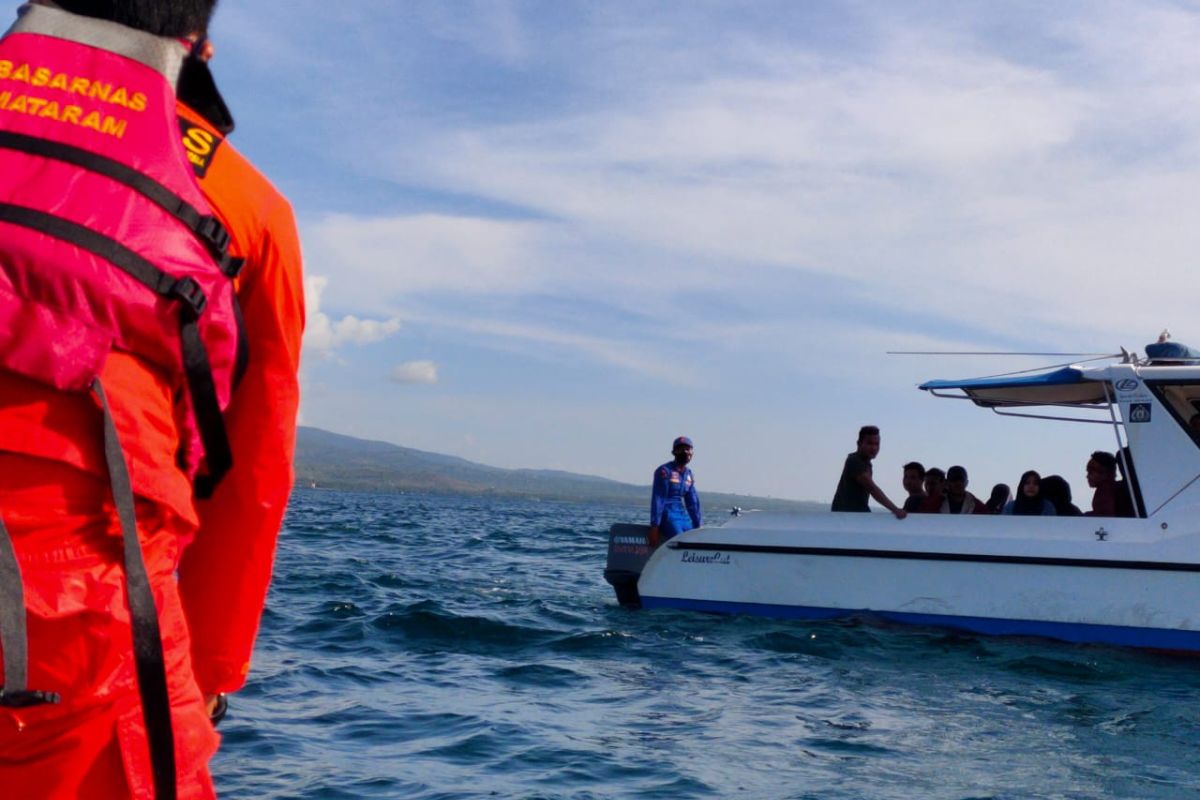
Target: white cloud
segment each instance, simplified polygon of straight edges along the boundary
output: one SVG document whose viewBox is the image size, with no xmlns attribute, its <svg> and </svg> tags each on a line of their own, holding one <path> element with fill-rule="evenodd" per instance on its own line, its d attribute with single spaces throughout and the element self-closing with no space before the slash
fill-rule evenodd
<svg viewBox="0 0 1200 800">
<path fill-rule="evenodd" d="M 436 384 L 438 380 L 438 367 L 436 363 L 430 360 L 414 360 L 395 366 L 391 371 L 389 376 L 392 381 L 403 384 Z"/>
<path fill-rule="evenodd" d="M 397 440 L 439 450 L 452 441 L 472 456 L 546 463 L 590 445 L 599 464 L 630 463 L 628 477 L 643 480 L 639 445 L 684 430 L 704 440 L 704 485 L 738 485 L 792 496 L 820 494 L 859 423 L 881 422 L 888 441 L 878 472 L 896 483 L 903 460 L 968 464 L 979 487 L 1029 468 L 1080 475 L 1083 443 L 1016 436 L 1018 421 L 980 413 L 968 403 L 935 403 L 910 387 L 923 380 L 1033 366 L 1003 359 L 884 357 L 886 350 L 1138 349 L 1166 325 L 1187 342 L 1200 232 L 1192 219 L 1200 196 L 1200 13 L 1174 0 L 1090 4 L 699 3 L 535 5 L 471 0 L 464 15 L 435 2 L 360 0 L 337 11 L 344 36 L 329 38 L 316 0 L 297 0 L 301 13 L 269 1 L 225 10 L 240 31 L 270 16 L 267 59 L 244 38 L 234 40 L 249 56 L 226 67 L 245 123 L 235 138 L 279 179 L 301 210 L 308 272 L 330 278 L 310 325 L 307 350 L 325 353 L 385 334 L 400 317 L 424 356 L 455 347 L 455 386 L 436 393 L 354 385 L 350 369 L 305 393 L 313 424 L 392 426 Z M 353 375 L 384 375 L 405 357 L 376 347 L 377 360 Z M 1048 444 L 1056 462 L 1034 460 L 1032 444 Z M 281 66 L 292 90 L 270 93 Z"/>
<path fill-rule="evenodd" d="M 331 357 L 340 348 L 347 345 L 361 345 L 379 342 L 397 332 L 401 326 L 399 319 L 394 317 L 382 320 L 362 319 L 354 315 L 348 315 L 336 320 L 321 311 L 322 296 L 330 283 L 326 277 L 315 276 L 305 279 L 307 319 L 303 345 L 304 351 L 325 358 Z"/>
<path fill-rule="evenodd" d="M 451 41 L 466 44 L 486 55 L 511 63 L 519 62 L 529 55 L 528 39 L 518 15 L 511 3 L 500 0 L 469 0 L 449 5 L 438 3 L 427 6 L 423 9 L 431 31 L 436 35 Z"/>
<path fill-rule="evenodd" d="M 318 270 L 338 274 L 337 284 L 328 286 L 328 298 L 341 306 L 377 313 L 388 313 L 404 298 L 439 292 L 476 294 L 516 292 L 538 287 L 540 273 L 550 267 L 540 256 L 555 238 L 550 224 L 431 214 L 369 218 L 337 213 L 305 225 L 305 247 L 308 263 Z"/>
<path fill-rule="evenodd" d="M 590 362 L 602 364 L 633 373 L 652 376 L 665 382 L 682 386 L 694 386 L 697 382 L 695 373 L 686 363 L 663 358 L 649 342 L 633 340 L 615 333 L 607 336 L 588 334 L 520 321 L 444 315 L 437 318 L 416 318 L 412 321 L 433 327 L 441 327 L 471 334 L 488 342 L 488 346 L 499 349 L 519 350 L 540 359 L 572 360 L 582 355 Z"/>
<path fill-rule="evenodd" d="M 1103 337 L 1118 329 L 1159 329 L 1162 317 L 1184 318 L 1190 304 L 1184 294 L 1150 291 L 1154 300 L 1131 308 L 1127 293 L 1113 290 L 1151 265 L 1167 281 L 1185 280 L 1200 234 L 1187 218 L 1200 200 L 1200 171 L 1192 159 L 1159 167 L 1120 158 L 1129 138 L 1111 142 L 1114 111 L 1109 88 L 1067 73 L 946 42 L 925 42 L 901 32 L 871 60 L 846 66 L 788 53 L 768 54 L 744 75 L 698 76 L 688 84 L 656 84 L 654 71 L 616 107 L 526 124 L 480 127 L 445 136 L 406 155 L 396 168 L 441 187 L 531 208 L 562 219 L 557 233 L 566 240 L 618 243 L 647 257 L 627 264 L 615 259 L 597 290 L 620 286 L 620 275 L 652 292 L 673 292 L 673 283 L 646 269 L 646 261 L 694 258 L 726 259 L 742 266 L 742 286 L 763 287 L 774 277 L 760 266 L 799 267 L 860 282 L 867 291 L 909 309 L 1000 332 L 1019 314 L 1027 331 L 1073 329 Z M 1190 78 L 1177 87 L 1174 123 L 1200 137 Z M 551 270 L 526 264 L 522 276 L 544 276 Z M 705 292 L 703 273 L 690 286 Z"/>
<path fill-rule="evenodd" d="M 638 332 L 683 289 L 740 310 L 702 324 L 712 343 L 753 341 L 759 320 L 750 299 L 770 291 L 782 267 L 844 282 L 847 295 L 903 309 L 915 328 L 919 318 L 949 322 L 952 336 L 1069 336 L 1098 345 L 1191 318 L 1187 294 L 1157 287 L 1188 285 L 1200 234 L 1188 217 L 1200 201 L 1200 85 L 1191 41 L 1198 17 L 1174 6 L 1110 4 L 1087 13 L 1037 12 L 1014 21 L 1003 11 L 973 7 L 942 15 L 879 8 L 856 18 L 861 38 L 843 49 L 809 46 L 765 30 L 739 29 L 735 37 L 678 38 L 656 13 L 639 25 L 616 8 L 590 18 L 598 29 L 565 31 L 563 41 L 539 39 L 539 22 L 504 3 L 484 18 L 458 21 L 427 5 L 418 17 L 440 37 L 517 66 L 509 76 L 527 91 L 519 64 L 550 68 L 573 50 L 566 81 L 579 81 L 569 103 L 548 104 L 514 93 L 511 113 L 495 115 L 455 105 L 451 113 L 422 117 L 409 104 L 383 109 L 373 95 L 339 100 L 338 112 L 369 108 L 345 150 L 363 154 L 362 172 L 449 197 L 471 197 L 471 212 L 325 216 L 304 226 L 309 268 L 338 278 L 326 291 L 327 303 L 362 316 L 392 320 L 400 308 L 431 319 L 453 297 L 518 299 L 544 296 L 634 312 L 630 330 L 584 331 L 559 318 L 506 317 L 504 307 L 482 320 L 456 316 L 456 329 L 519 347 L 539 343 L 633 372 L 654 373 L 662 341 L 684 342 L 698 333 L 684 325 L 633 348 Z M 313 331 L 313 342 L 387 335 L 389 330 L 351 316 Z M 527 210 L 534 219 L 487 219 L 487 204 Z M 769 339 L 785 356 L 799 351 L 792 337 Z M 1169 131 L 1174 144 L 1159 146 L 1158 132 Z"/>
</svg>

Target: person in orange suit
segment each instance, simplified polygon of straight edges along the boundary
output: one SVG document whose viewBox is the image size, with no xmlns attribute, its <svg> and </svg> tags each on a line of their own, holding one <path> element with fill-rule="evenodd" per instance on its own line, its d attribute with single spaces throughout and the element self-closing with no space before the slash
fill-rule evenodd
<svg viewBox="0 0 1200 800">
<path fill-rule="evenodd" d="M 225 421 L 236 450 L 233 468 L 210 499 L 197 502 L 202 534 L 184 554 L 180 566 L 180 588 L 193 638 L 193 661 L 199 683 L 212 704 L 218 694 L 237 691 L 244 684 L 270 577 L 276 540 L 294 478 L 292 464 L 299 397 L 297 377 L 304 317 L 300 246 L 292 211 L 287 201 L 245 158 L 226 142 L 220 129 L 233 127 L 218 111 L 224 105 L 195 97 L 215 123 L 181 101 L 179 108 L 183 140 L 203 191 L 232 236 L 231 252 L 247 260 L 236 286 L 251 352 L 250 367 L 239 383 Z"/>
<path fill-rule="evenodd" d="M 250 356 L 225 414 L 234 465 L 209 499 L 196 499 L 190 478 L 178 464 L 178 389 L 160 372 L 129 353 L 113 350 L 100 374 L 124 450 L 135 497 L 137 530 L 158 613 L 174 739 L 175 791 L 180 798 L 214 798 L 208 762 L 220 743 L 211 718 L 223 695 L 243 687 L 271 575 L 276 542 L 293 479 L 292 462 L 299 395 L 297 375 L 304 319 L 301 258 L 293 214 L 285 198 L 223 139 L 230 126 L 203 62 L 212 54 L 202 36 L 216 0 L 59 0 L 55 5 L 74 14 L 108 18 L 137 28 L 136 15 L 148 7 L 152 16 L 169 7 L 175 19 L 200 20 L 185 31 L 151 30 L 155 34 L 194 41 L 180 84 L 181 139 L 205 196 L 231 236 L 230 253 L 246 260 L 235 284 Z M 0 371 L 0 511 L 21 569 L 27 613 L 28 686 L 59 695 L 61 702 L 0 709 L 0 794 L 16 798 L 110 798 L 159 796 L 139 696 L 119 539 L 96 403 L 90 395 L 63 393 L 10 372 Z"/>
</svg>

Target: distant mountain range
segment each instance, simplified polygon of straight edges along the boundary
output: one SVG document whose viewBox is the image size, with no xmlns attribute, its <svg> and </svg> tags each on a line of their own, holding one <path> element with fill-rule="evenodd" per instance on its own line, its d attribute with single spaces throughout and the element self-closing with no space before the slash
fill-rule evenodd
<svg viewBox="0 0 1200 800">
<path fill-rule="evenodd" d="M 598 477 L 555 470 L 504 469 L 474 463 L 461 458 L 407 448 L 383 442 L 360 439 L 302 425 L 298 431 L 295 464 L 298 486 L 357 491 L 434 493 L 500 496 L 624 504 L 649 504 L 649 485 L 633 485 Z M 768 510 L 802 512 L 828 509 L 825 504 L 702 491 L 702 502 L 707 510 L 736 506 Z"/>
</svg>

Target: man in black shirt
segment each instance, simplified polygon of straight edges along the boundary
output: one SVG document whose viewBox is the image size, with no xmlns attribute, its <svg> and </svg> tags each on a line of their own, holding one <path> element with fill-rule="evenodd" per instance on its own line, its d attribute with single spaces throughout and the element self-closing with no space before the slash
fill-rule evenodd
<svg viewBox="0 0 1200 800">
<path fill-rule="evenodd" d="M 863 426 L 859 432 L 856 452 L 848 453 L 831 507 L 832 511 L 869 512 L 868 501 L 872 497 L 895 515 L 899 519 L 905 519 L 907 512 L 892 502 L 873 480 L 871 461 L 877 456 L 880 448 L 880 430 L 874 426 Z"/>
</svg>

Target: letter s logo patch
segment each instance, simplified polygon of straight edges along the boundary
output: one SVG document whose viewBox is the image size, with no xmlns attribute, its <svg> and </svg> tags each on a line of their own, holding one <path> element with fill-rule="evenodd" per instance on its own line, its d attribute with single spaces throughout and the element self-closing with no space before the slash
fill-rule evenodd
<svg viewBox="0 0 1200 800">
<path fill-rule="evenodd" d="M 182 137 L 182 142 L 189 162 L 198 178 L 203 179 L 223 139 L 181 117 L 179 121 Z"/>
</svg>

